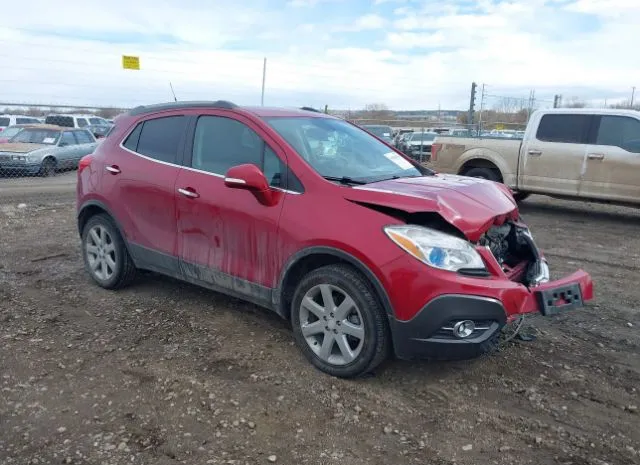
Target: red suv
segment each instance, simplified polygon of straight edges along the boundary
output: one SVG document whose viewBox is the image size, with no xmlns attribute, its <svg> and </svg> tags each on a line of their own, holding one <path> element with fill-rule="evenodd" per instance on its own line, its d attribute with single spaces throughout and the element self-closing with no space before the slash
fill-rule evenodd
<svg viewBox="0 0 640 465">
<path fill-rule="evenodd" d="M 274 311 L 292 323 L 294 337 L 303 353 L 318 368 L 334 376 L 353 377 L 370 371 L 392 353 L 399 358 L 470 358 L 493 348 L 503 326 L 523 313 L 538 312 L 547 315 L 579 306 L 594 296 L 590 276 L 581 270 L 556 282 L 549 282 L 549 268 L 522 221 L 510 191 L 504 185 L 480 179 L 433 173 L 354 124 L 316 111 L 237 106 L 227 101 L 171 103 L 138 107 L 117 118 L 114 128 L 93 154 L 82 159 L 78 172 L 78 221 L 86 270 L 97 284 L 111 290 L 130 284 L 138 269 L 151 270 L 244 299 Z"/>
</svg>

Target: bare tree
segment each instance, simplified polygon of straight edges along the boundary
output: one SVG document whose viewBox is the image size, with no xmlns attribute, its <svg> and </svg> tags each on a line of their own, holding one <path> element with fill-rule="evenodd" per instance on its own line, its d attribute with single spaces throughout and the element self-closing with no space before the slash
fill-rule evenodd
<svg viewBox="0 0 640 465">
<path fill-rule="evenodd" d="M 387 105 L 383 103 L 372 103 L 366 105 L 360 113 L 360 117 L 364 119 L 373 119 L 382 120 L 386 118 L 390 118 L 392 115 L 392 113 Z"/>
</svg>

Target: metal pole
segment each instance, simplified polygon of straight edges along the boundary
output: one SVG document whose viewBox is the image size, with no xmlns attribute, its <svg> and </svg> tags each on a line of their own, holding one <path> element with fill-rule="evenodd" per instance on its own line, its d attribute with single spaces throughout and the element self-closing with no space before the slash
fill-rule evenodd
<svg viewBox="0 0 640 465">
<path fill-rule="evenodd" d="M 630 107 L 633 108 L 634 103 L 635 91 L 636 87 L 634 85 L 632 88 L 631 100 L 630 103 Z"/>
<path fill-rule="evenodd" d="M 261 106 L 264 106 L 264 101 L 265 87 L 266 75 L 267 59 L 265 56 L 263 63 L 263 71 L 262 82 L 261 101 Z"/>
<path fill-rule="evenodd" d="M 478 133 L 480 134 L 482 131 L 482 121 L 484 105 L 485 89 L 485 85 L 483 82 L 482 87 L 481 99 L 480 108 L 480 113 L 478 127 Z"/>
</svg>

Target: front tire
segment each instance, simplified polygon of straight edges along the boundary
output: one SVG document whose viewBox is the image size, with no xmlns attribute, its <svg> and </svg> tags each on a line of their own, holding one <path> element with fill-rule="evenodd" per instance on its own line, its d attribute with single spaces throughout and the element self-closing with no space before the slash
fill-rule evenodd
<svg viewBox="0 0 640 465">
<path fill-rule="evenodd" d="M 110 216 L 104 214 L 98 214 L 89 219 L 83 229 L 82 236 L 82 250 L 85 268 L 93 280 L 100 286 L 106 289 L 117 289 L 128 286 L 135 278 L 136 268 L 128 252 L 123 239 Z"/>
<path fill-rule="evenodd" d="M 390 340 L 386 314 L 379 303 L 369 282 L 352 267 L 340 264 L 322 267 L 311 272 L 302 279 L 294 294 L 291 311 L 294 338 L 305 356 L 316 368 L 330 375 L 345 378 L 357 377 L 370 372 L 386 359 L 390 350 Z"/>
<path fill-rule="evenodd" d="M 57 165 L 55 160 L 52 158 L 45 158 L 42 162 L 39 173 L 40 176 L 45 177 L 49 177 L 55 175 Z"/>
</svg>

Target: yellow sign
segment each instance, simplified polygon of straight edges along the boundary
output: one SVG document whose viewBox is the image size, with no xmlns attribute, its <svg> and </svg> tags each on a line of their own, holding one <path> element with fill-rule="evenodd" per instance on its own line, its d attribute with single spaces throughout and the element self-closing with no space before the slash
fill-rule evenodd
<svg viewBox="0 0 640 465">
<path fill-rule="evenodd" d="M 123 69 L 141 70 L 140 69 L 140 61 L 139 57 L 135 56 L 129 56 L 123 55 L 122 58 L 122 63 Z"/>
<path fill-rule="evenodd" d="M 495 129 L 498 130 L 504 130 L 504 125 L 502 124 L 496 124 Z"/>
</svg>

